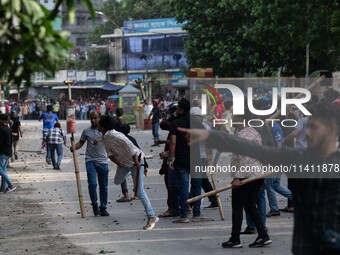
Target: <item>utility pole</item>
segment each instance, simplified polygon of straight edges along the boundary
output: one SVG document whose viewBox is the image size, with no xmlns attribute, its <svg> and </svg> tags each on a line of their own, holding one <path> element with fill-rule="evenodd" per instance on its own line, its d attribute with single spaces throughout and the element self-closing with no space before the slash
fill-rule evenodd
<svg viewBox="0 0 340 255">
<path fill-rule="evenodd" d="M 121 42 L 122 54 L 124 54 L 125 66 L 125 71 L 126 79 L 126 83 L 127 85 L 129 81 L 128 76 L 128 66 L 126 50 L 124 45 L 124 41 L 125 37 L 124 27 L 122 27 L 118 26 L 116 22 L 108 17 L 106 14 L 100 11 L 95 11 L 95 13 L 99 15 L 104 17 L 105 19 L 111 23 L 117 28 L 121 30 L 122 35 Z"/>
</svg>

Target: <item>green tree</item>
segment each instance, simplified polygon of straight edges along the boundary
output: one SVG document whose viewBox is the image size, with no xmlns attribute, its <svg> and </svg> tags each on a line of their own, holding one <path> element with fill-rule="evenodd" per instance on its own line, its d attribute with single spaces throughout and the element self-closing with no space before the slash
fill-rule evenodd
<svg viewBox="0 0 340 255">
<path fill-rule="evenodd" d="M 184 29 L 188 31 L 188 36 L 185 43 L 187 60 L 190 66 L 195 67 L 213 67 L 215 75 L 222 76 L 241 76 L 246 72 L 253 72 L 258 67 L 262 65 L 260 58 L 260 54 L 251 54 L 258 47 L 258 43 L 248 40 L 244 38 L 244 26 L 248 21 L 250 11 L 249 8 L 234 8 L 236 1 L 221 1 L 217 0 L 207 1 L 194 1 L 196 0 L 180 1 L 172 0 L 171 4 L 176 13 L 176 17 L 179 22 L 184 22 Z"/>
<path fill-rule="evenodd" d="M 26 85 L 29 86 L 31 81 L 31 77 L 34 72 L 44 71 L 49 74 L 54 73 L 57 69 L 59 64 L 61 64 L 68 55 L 68 49 L 73 46 L 67 40 L 68 32 L 53 31 L 52 24 L 53 20 L 59 15 L 59 8 L 64 1 L 68 9 L 69 22 L 74 22 L 75 6 L 75 0 L 57 0 L 53 10 L 49 11 L 34 0 L 1 0 L 0 13 L 0 78 L 6 78 L 8 82 L 13 81 L 19 87 L 22 81 L 26 81 Z M 82 0 L 88 7 L 93 16 L 94 10 L 90 0 Z"/>
<path fill-rule="evenodd" d="M 245 72 L 259 73 L 269 75 L 281 68 L 288 75 L 304 76 L 305 67 L 306 47 L 309 43 L 310 51 L 310 72 L 320 69 L 334 70 L 337 66 L 339 61 L 339 42 L 337 32 L 340 26 L 340 18 L 338 1 L 334 0 L 329 1 L 295 0 L 276 1 L 270 0 L 226 0 L 198 1 L 192 0 L 182 1 L 170 0 L 171 4 L 175 12 L 175 17 L 181 22 L 185 22 L 184 28 L 189 32 L 186 42 L 186 52 L 188 61 L 191 66 L 202 67 L 213 67 L 216 75 L 223 76 L 243 76 Z"/>
</svg>

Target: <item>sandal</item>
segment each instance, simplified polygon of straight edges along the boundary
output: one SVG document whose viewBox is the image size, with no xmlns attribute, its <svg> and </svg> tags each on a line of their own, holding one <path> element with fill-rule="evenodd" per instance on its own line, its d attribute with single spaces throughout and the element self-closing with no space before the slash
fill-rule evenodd
<svg viewBox="0 0 340 255">
<path fill-rule="evenodd" d="M 157 216 L 161 218 L 170 217 L 175 217 L 179 215 L 175 215 L 169 210 L 166 211 L 161 214 Z"/>
<path fill-rule="evenodd" d="M 278 209 L 282 212 L 294 213 L 294 208 L 290 207 L 286 207 L 282 209 Z"/>
<path fill-rule="evenodd" d="M 130 198 L 122 197 L 119 199 L 115 201 L 118 202 L 128 202 L 132 200 Z"/>
</svg>

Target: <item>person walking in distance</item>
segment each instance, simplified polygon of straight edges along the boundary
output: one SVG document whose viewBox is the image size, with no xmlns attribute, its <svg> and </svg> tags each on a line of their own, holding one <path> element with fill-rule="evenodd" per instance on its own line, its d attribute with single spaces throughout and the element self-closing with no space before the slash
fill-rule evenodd
<svg viewBox="0 0 340 255">
<path fill-rule="evenodd" d="M 79 141 L 75 145 L 75 149 L 78 150 L 87 142 L 86 152 L 85 155 L 86 167 L 89 193 L 93 210 L 94 215 L 109 216 L 109 214 L 107 211 L 108 189 L 108 172 L 109 172 L 107 160 L 107 154 L 103 143 L 101 140 L 102 134 L 98 130 L 98 125 L 100 118 L 100 113 L 96 111 L 92 111 L 90 114 L 90 118 L 91 126 L 83 130 L 82 134 Z M 99 191 L 100 203 L 100 207 L 98 207 L 97 198 L 97 179 L 98 177 Z M 73 153 L 72 147 L 70 149 Z"/>
<path fill-rule="evenodd" d="M 10 119 L 11 119 L 11 123 L 10 127 L 12 132 L 12 137 L 13 153 L 11 157 L 12 163 L 14 160 L 18 160 L 18 149 L 19 137 L 21 137 L 23 136 L 23 132 L 19 118 L 16 112 L 11 112 Z"/>
<path fill-rule="evenodd" d="M 1 143 L 0 150 L 0 174 L 2 178 L 1 179 L 1 186 L 0 190 L 5 193 L 10 192 L 16 190 L 16 187 L 15 187 L 10 179 L 7 174 L 7 169 L 8 161 L 12 154 L 12 137 L 11 130 L 8 126 L 8 118 L 6 114 L 0 114 L 0 145 Z"/>
<path fill-rule="evenodd" d="M 62 143 L 65 147 L 66 145 L 66 135 L 59 122 L 55 123 L 54 128 L 50 129 L 45 139 L 46 141 L 47 147 L 48 145 L 51 153 L 51 158 L 53 166 L 53 169 L 58 170 L 60 170 L 60 165 L 62 160 L 63 154 Z M 55 151 L 57 154 L 57 161 L 55 158 Z"/>
<path fill-rule="evenodd" d="M 43 120 L 43 138 L 47 135 L 48 131 L 52 128 L 53 128 L 55 123 L 58 122 L 58 118 L 56 114 L 52 113 L 52 107 L 51 105 L 47 105 L 46 108 L 46 112 L 43 112 L 39 118 L 39 121 Z M 45 139 L 43 139 L 42 144 L 42 147 L 43 149 L 46 145 L 46 162 L 47 164 L 51 164 L 51 154 L 49 149 L 44 140 Z"/>
<path fill-rule="evenodd" d="M 152 116 L 152 133 L 154 141 L 154 144 L 151 146 L 158 146 L 160 145 L 156 142 L 159 140 L 159 125 L 160 115 L 160 111 L 158 107 L 158 102 L 157 100 L 153 100 L 153 107 L 148 117 L 147 121 L 149 121 Z"/>
</svg>

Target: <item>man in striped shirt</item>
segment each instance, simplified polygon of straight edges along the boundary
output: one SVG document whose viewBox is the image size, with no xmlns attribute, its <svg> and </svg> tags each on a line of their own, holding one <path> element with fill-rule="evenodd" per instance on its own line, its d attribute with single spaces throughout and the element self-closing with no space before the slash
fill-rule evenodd
<svg viewBox="0 0 340 255">
<path fill-rule="evenodd" d="M 63 154 L 62 144 L 66 145 L 66 135 L 59 122 L 55 123 L 54 128 L 50 129 L 46 135 L 45 139 L 46 143 L 49 148 L 51 154 L 52 166 L 53 164 L 53 169 L 58 170 L 60 170 L 60 165 L 62 160 Z M 56 162 L 55 156 L 55 152 L 57 152 L 57 160 Z"/>
</svg>

